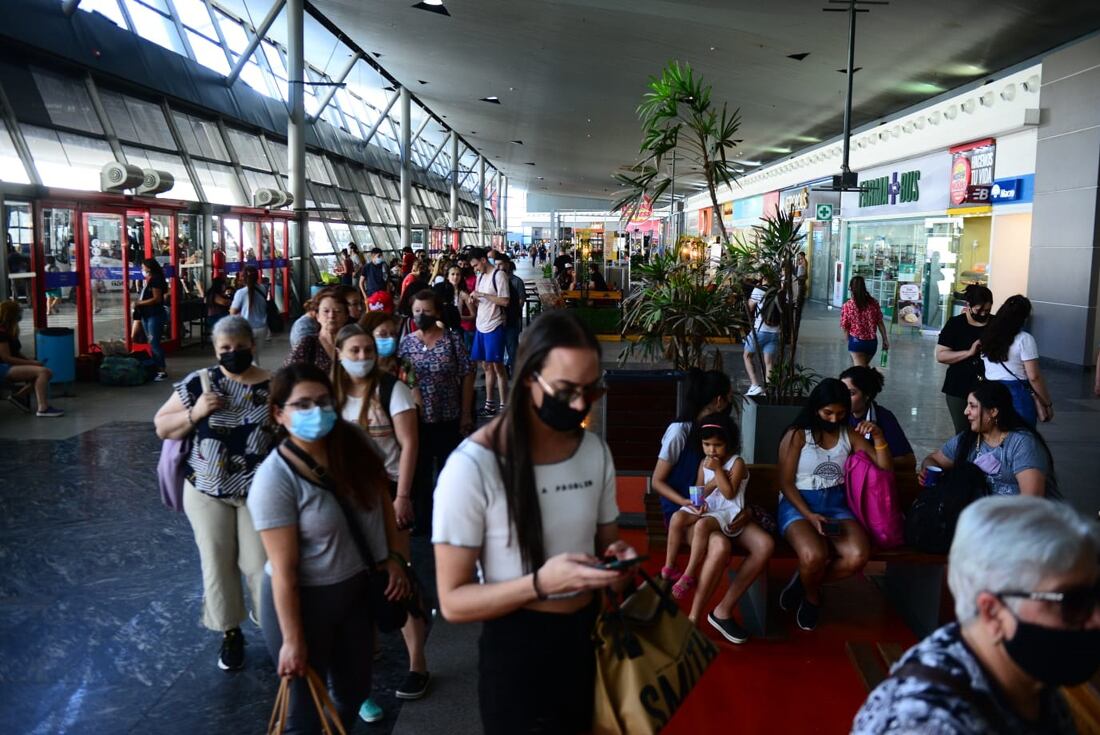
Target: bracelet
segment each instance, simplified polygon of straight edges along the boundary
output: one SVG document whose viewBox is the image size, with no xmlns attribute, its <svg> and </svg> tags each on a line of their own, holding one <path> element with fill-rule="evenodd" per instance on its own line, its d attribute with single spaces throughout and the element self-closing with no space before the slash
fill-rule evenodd
<svg viewBox="0 0 1100 735">
<path fill-rule="evenodd" d="M 187 418 L 189 422 L 189 423 L 192 427 L 196 424 L 195 423 L 192 417 L 192 408 L 189 408 L 187 412 Z"/>
<path fill-rule="evenodd" d="M 882 444 L 875 444 L 874 447 L 875 450 L 889 449 L 889 445 L 888 443 L 884 443 Z"/>
<path fill-rule="evenodd" d="M 533 573 L 533 577 L 532 582 L 535 594 L 538 600 L 543 601 L 547 600 L 549 598 L 539 589 L 538 582 L 538 570 L 536 569 Z"/>
<path fill-rule="evenodd" d="M 389 554 L 386 558 L 396 561 L 400 564 L 405 567 L 409 567 L 409 562 L 398 552 L 394 550 L 390 550 Z"/>
</svg>

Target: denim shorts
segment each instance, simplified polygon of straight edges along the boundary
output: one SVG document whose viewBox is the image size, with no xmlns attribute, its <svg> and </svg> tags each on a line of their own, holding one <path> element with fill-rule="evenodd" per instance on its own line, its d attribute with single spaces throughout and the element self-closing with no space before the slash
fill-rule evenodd
<svg viewBox="0 0 1100 735">
<path fill-rule="evenodd" d="M 744 342 L 744 352 L 755 353 L 758 351 L 756 336 L 759 338 L 759 345 L 765 355 L 773 355 L 778 352 L 780 340 L 780 333 L 776 332 L 757 330 L 755 337 L 753 332 L 750 331 L 746 336 Z"/>
<path fill-rule="evenodd" d="M 848 351 L 852 353 L 859 353 L 866 354 L 873 357 L 877 351 L 878 347 L 878 342 L 877 338 L 869 340 L 862 340 L 850 335 L 848 341 Z"/>
<path fill-rule="evenodd" d="M 845 485 L 839 485 L 819 490 L 800 490 L 803 499 L 811 511 L 832 520 L 854 520 L 855 517 L 850 510 L 847 502 Z M 783 496 L 780 499 L 777 510 L 777 517 L 780 535 L 783 535 L 789 526 L 797 520 L 806 520 L 796 507 Z"/>
</svg>

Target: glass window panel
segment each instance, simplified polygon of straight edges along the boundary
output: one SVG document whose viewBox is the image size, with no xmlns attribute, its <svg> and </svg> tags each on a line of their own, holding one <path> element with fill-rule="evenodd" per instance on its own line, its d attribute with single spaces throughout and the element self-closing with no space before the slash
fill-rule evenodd
<svg viewBox="0 0 1100 735">
<path fill-rule="evenodd" d="M 336 180 L 336 184 L 341 187 L 347 189 L 352 189 L 354 186 L 348 167 L 343 161 L 334 158 L 328 160 Z"/>
<path fill-rule="evenodd" d="M 389 178 L 383 178 L 383 183 L 387 190 L 388 198 L 394 201 L 400 201 L 400 196 L 396 182 Z"/>
<path fill-rule="evenodd" d="M 323 160 L 320 156 L 306 151 L 306 170 L 309 180 L 324 184 L 331 184 L 331 179 Z"/>
<path fill-rule="evenodd" d="M 288 149 L 286 144 L 268 138 L 268 145 L 275 159 L 276 165 L 279 172 L 285 174 L 289 174 L 288 159 Z"/>
<path fill-rule="evenodd" d="M 124 97 L 109 91 L 101 92 L 101 97 L 109 117 L 115 127 L 116 135 L 122 139 L 166 149 L 174 150 L 176 145 L 166 124 L 162 110 L 158 105 L 131 97 Z M 120 128 L 120 121 L 125 133 Z"/>
<path fill-rule="evenodd" d="M 234 54 L 235 57 L 243 53 L 248 44 L 248 38 L 247 34 L 240 23 L 230 18 L 221 12 L 216 10 L 215 13 L 227 45 Z"/>
<path fill-rule="evenodd" d="M 246 63 L 240 74 L 240 78 L 249 86 L 256 91 L 265 96 L 271 96 L 272 93 L 268 87 L 266 82 L 265 77 L 257 63 L 251 61 Z M 239 58 L 238 54 L 235 58 Z"/>
<path fill-rule="evenodd" d="M 390 202 L 383 200 L 379 200 L 379 209 L 383 223 L 391 225 L 397 225 L 398 221 L 397 216 Z"/>
<path fill-rule="evenodd" d="M 202 34 L 212 40 L 217 40 L 217 35 L 206 6 L 201 0 L 173 0 L 173 4 L 180 19 L 186 26 Z"/>
<path fill-rule="evenodd" d="M 105 141 L 23 124 L 21 128 L 36 166 L 45 186 L 86 190 L 99 190 L 99 171 L 104 164 L 115 160 L 111 149 Z"/>
<path fill-rule="evenodd" d="M 360 225 L 353 225 L 352 230 L 361 250 L 367 249 L 372 246 L 372 239 L 368 227 Z"/>
<path fill-rule="evenodd" d="M 272 70 L 275 75 L 285 80 L 290 76 L 283 62 L 282 56 L 279 50 L 270 41 L 264 41 L 262 45 L 265 55 Z"/>
<path fill-rule="evenodd" d="M 208 121 L 180 112 L 172 112 L 185 147 L 190 154 L 222 161 L 230 161 L 216 123 Z"/>
<path fill-rule="evenodd" d="M 347 247 L 352 241 L 352 236 L 350 227 L 346 223 L 330 222 L 329 228 L 337 250 Z"/>
<path fill-rule="evenodd" d="M 348 213 L 348 219 L 355 221 L 366 221 L 359 202 L 359 197 L 353 193 L 337 189 L 337 193 L 342 205 Z"/>
<path fill-rule="evenodd" d="M 84 83 L 77 79 L 68 77 L 38 68 L 32 67 L 32 74 L 52 123 L 59 126 L 71 128 L 95 134 L 102 134 L 103 130 L 97 117 Z"/>
<path fill-rule="evenodd" d="M 127 5 L 137 33 L 143 38 L 186 57 L 186 52 L 174 23 L 167 17 L 134 0 L 127 0 Z"/>
<path fill-rule="evenodd" d="M 174 178 L 175 182 L 172 188 L 161 195 L 166 198 L 193 201 L 200 201 L 181 158 L 175 155 L 125 145 L 123 149 L 129 163 L 145 168 L 150 168 L 170 173 Z"/>
<path fill-rule="evenodd" d="M 139 2 L 153 9 L 170 16 L 170 12 L 164 0 L 129 0 L 130 3 Z"/>
<path fill-rule="evenodd" d="M 383 249 L 388 249 L 388 240 L 385 233 L 385 228 L 377 226 L 371 226 L 370 228 L 373 244 Z"/>
<path fill-rule="evenodd" d="M 0 119 L 0 181 L 24 184 L 30 184 L 31 182 L 11 138 L 4 122 Z"/>
<path fill-rule="evenodd" d="M 84 0 L 78 7 L 82 10 L 88 12 L 98 12 L 113 22 L 120 27 L 128 30 L 124 17 L 118 5 L 117 0 Z"/>
<path fill-rule="evenodd" d="M 333 248 L 324 224 L 320 221 L 311 217 L 308 228 L 311 252 L 314 253 L 334 253 Z"/>
<path fill-rule="evenodd" d="M 237 155 L 239 161 L 242 165 L 263 170 L 270 170 L 270 164 L 264 151 L 259 135 L 229 127 L 228 132 L 229 141 Z"/>
<path fill-rule="evenodd" d="M 368 195 L 366 195 L 361 197 L 363 200 L 366 213 L 366 220 L 371 223 L 376 223 L 381 221 L 381 216 L 378 210 L 376 202 L 374 198 Z"/>
<path fill-rule="evenodd" d="M 224 76 L 228 76 L 230 67 L 221 46 L 209 40 L 190 31 L 187 31 L 189 41 L 195 54 L 196 60 L 202 65 L 215 71 Z"/>
<path fill-rule="evenodd" d="M 274 175 L 266 173 L 254 171 L 249 169 L 243 169 L 243 173 L 250 190 L 254 195 L 257 190 L 261 188 L 265 188 L 276 189 L 280 188 L 280 181 Z"/>
<path fill-rule="evenodd" d="M 243 206 L 247 204 L 241 191 L 235 175 L 233 169 L 227 166 L 196 160 L 194 166 L 198 177 L 209 202 L 219 204 Z"/>
</svg>

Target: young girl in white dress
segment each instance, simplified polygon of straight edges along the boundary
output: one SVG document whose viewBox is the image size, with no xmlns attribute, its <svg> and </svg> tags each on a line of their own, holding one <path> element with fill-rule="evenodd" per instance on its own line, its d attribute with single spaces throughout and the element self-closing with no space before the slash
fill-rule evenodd
<svg viewBox="0 0 1100 735">
<path fill-rule="evenodd" d="M 703 499 L 698 507 L 688 501 L 672 515 L 669 526 L 666 563 L 661 572 L 662 577 L 676 582 L 672 588 L 672 594 L 677 600 L 686 597 L 696 585 L 695 573 L 705 557 L 711 533 L 721 533 L 733 538 L 737 537 L 745 527 L 746 513 L 744 499 L 749 474 L 745 463 L 735 452 L 739 444 L 739 432 L 729 417 L 719 413 L 701 418 L 692 434 L 702 445 L 704 457 L 699 466 L 696 483 L 703 487 Z M 681 544 L 689 534 L 691 550 L 687 566 L 682 573 L 674 566 L 677 553 Z"/>
</svg>

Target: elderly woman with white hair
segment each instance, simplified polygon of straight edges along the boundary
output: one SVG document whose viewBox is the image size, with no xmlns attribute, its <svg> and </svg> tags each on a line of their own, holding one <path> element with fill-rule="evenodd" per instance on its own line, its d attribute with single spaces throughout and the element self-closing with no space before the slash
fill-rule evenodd
<svg viewBox="0 0 1100 735">
<path fill-rule="evenodd" d="M 256 471 L 274 446 L 275 428 L 268 406 L 270 374 L 253 363 L 255 337 L 249 322 L 239 315 L 223 317 L 214 327 L 213 338 L 217 365 L 192 372 L 181 381 L 155 416 L 156 433 L 161 439 L 192 439 L 182 503 L 199 551 L 203 580 L 203 626 L 224 635 L 217 666 L 229 672 L 242 668 L 244 660 L 244 638 L 239 627 L 247 616 L 240 575 L 245 577 L 254 610 L 259 610 L 266 555 L 245 502 Z"/>
<path fill-rule="evenodd" d="M 1033 496 L 986 497 L 970 505 L 960 516 L 949 558 L 948 582 L 954 597 L 958 622 L 940 628 L 904 654 L 887 679 L 874 689 L 855 719 L 852 732 L 857 735 L 896 733 L 1076 733 L 1075 724 L 1058 687 L 1085 683 L 1100 667 L 1100 613 L 1097 603 L 1100 543 L 1097 524 L 1083 518 L 1067 505 Z"/>
</svg>

